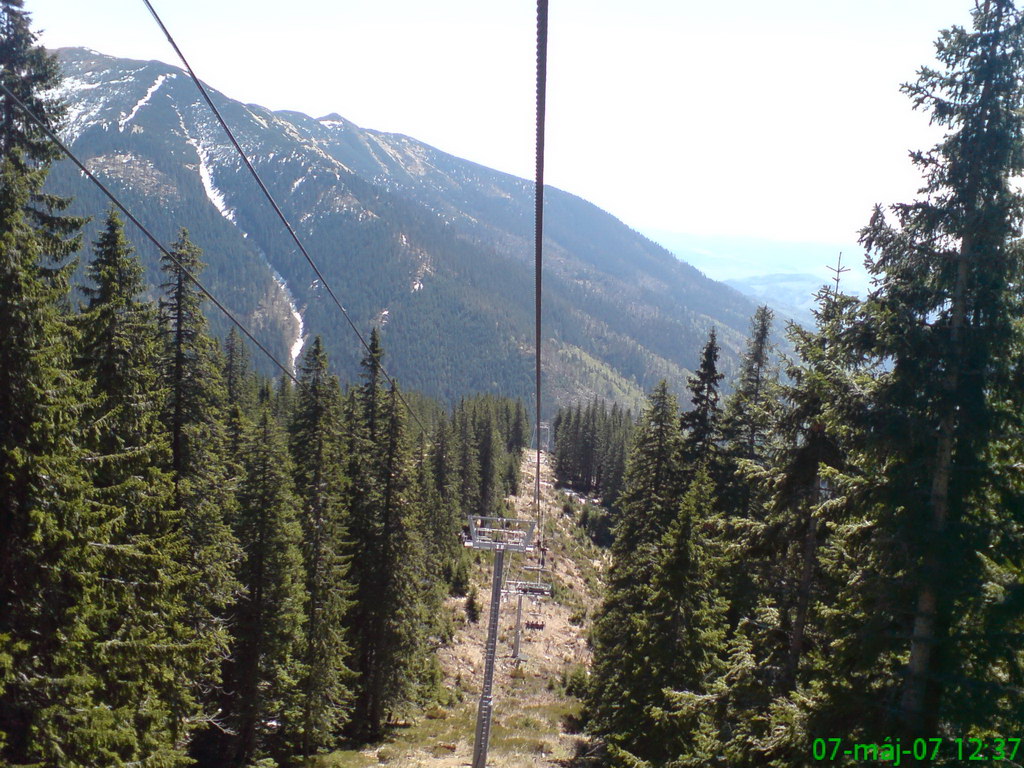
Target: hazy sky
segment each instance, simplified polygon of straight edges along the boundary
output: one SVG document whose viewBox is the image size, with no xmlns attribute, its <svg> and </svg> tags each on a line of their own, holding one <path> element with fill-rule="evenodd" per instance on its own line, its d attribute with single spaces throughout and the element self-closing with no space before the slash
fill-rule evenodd
<svg viewBox="0 0 1024 768">
<path fill-rule="evenodd" d="M 969 21 L 970 0 L 617 0 L 551 0 L 547 181 L 602 206 L 636 229 L 823 243 L 852 243 L 875 203 L 904 200 L 918 187 L 906 151 L 934 143 L 925 115 L 913 112 L 898 87 L 932 58 L 934 40 L 940 28 Z M 335 111 L 365 127 L 405 133 L 454 154 L 528 178 L 533 168 L 535 4 L 524 0 L 152 0 L 201 77 L 233 98 L 320 116 Z M 140 0 L 26 0 L 47 46 L 84 45 L 110 54 L 178 63 Z"/>
</svg>

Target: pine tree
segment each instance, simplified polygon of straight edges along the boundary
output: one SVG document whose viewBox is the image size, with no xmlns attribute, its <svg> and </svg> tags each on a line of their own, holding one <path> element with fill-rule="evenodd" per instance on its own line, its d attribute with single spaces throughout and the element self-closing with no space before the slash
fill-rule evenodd
<svg viewBox="0 0 1024 768">
<path fill-rule="evenodd" d="M 384 394 L 379 384 L 382 352 L 376 332 L 371 339 L 370 350 L 362 361 L 364 383 L 353 397 L 358 406 L 352 414 L 350 463 L 353 480 L 353 537 L 360 556 L 354 571 L 358 585 L 357 606 L 351 621 L 356 637 L 359 680 L 359 694 L 356 704 L 356 722 L 362 738 L 375 739 L 381 737 L 386 719 L 402 705 L 417 697 L 418 691 L 433 672 L 427 644 L 427 628 L 435 626 L 429 615 L 429 591 L 425 572 L 426 553 L 422 539 L 423 519 L 411 497 L 413 475 L 406 435 L 396 387 Z"/>
<path fill-rule="evenodd" d="M 903 89 L 949 133 L 933 150 L 911 155 L 926 179 L 918 201 L 893 207 L 894 224 L 879 207 L 861 235 L 877 287 L 843 329 L 846 349 L 884 367 L 862 407 L 846 417 L 856 429 L 857 464 L 864 475 L 839 526 L 844 559 L 828 566 L 841 588 L 826 629 L 833 638 L 829 662 L 845 674 L 824 682 L 811 726 L 818 731 L 839 728 L 871 738 L 891 732 L 914 738 L 1000 730 L 1022 721 L 1024 700 L 1006 674 L 1020 665 L 1020 645 L 1010 638 L 1024 626 L 1024 619 L 1012 596 L 1021 550 L 1021 487 L 1010 467 L 1019 459 L 1020 387 L 1015 380 L 1020 341 L 1019 252 L 1021 198 L 1009 181 L 1024 170 L 1022 107 L 1024 103 L 1024 20 L 1009 0 L 987 0 L 974 8 L 972 29 L 945 30 L 936 47 L 941 68 L 921 70 L 919 80 Z"/>
<path fill-rule="evenodd" d="M 197 636 L 195 650 L 205 661 L 205 669 L 191 678 L 197 697 L 209 713 L 216 707 L 211 692 L 220 675 L 220 661 L 228 645 L 227 614 L 239 588 L 233 573 L 240 554 L 228 521 L 234 515 L 234 496 L 228 481 L 230 474 L 224 453 L 225 433 L 223 421 L 224 395 L 221 363 L 215 343 L 206 332 L 207 323 L 202 313 L 200 293 L 184 272 L 187 268 L 194 276 L 201 271 L 200 251 L 189 239 L 184 229 L 172 249 L 178 264 L 165 257 L 162 266 L 167 278 L 160 306 L 163 341 L 162 377 L 167 394 L 161 418 L 170 436 L 170 461 L 174 506 L 181 510 L 180 530 L 187 544 L 184 562 L 190 580 L 183 592 L 189 610 L 185 623 Z M 204 720 L 183 709 L 177 715 L 192 728 L 202 725 Z"/>
<path fill-rule="evenodd" d="M 0 156 L 12 162 L 12 170 L 24 180 L 29 198 L 23 203 L 27 224 L 35 231 L 42 255 L 60 265 L 80 247 L 78 233 L 85 222 L 83 218 L 61 215 L 71 201 L 42 191 L 51 163 L 62 155 L 60 150 L 31 119 L 11 99 L 0 95 Z M 37 36 L 30 28 L 30 16 L 24 9 L 23 0 L 0 0 L 0 78 L 22 103 L 53 130 L 57 128 L 66 112 L 66 106 L 51 94 L 61 83 L 60 66 L 56 56 L 37 43 Z M 40 274 L 54 278 L 48 267 Z"/>
<path fill-rule="evenodd" d="M 303 657 L 305 672 L 301 688 L 302 754 L 307 756 L 334 743 L 350 718 L 353 695 L 350 665 L 352 649 L 344 627 L 351 622 L 353 592 L 349 559 L 353 551 L 349 531 L 349 511 L 346 502 L 350 482 L 343 471 L 340 389 L 336 378 L 329 375 L 327 358 L 318 336 L 307 352 L 302 366 L 291 431 L 291 444 L 294 461 L 297 492 L 302 502 L 303 551 L 306 571 L 306 645 Z"/>
<path fill-rule="evenodd" d="M 674 697 L 655 696 L 649 713 L 650 725 L 636 730 L 644 736 L 629 746 L 648 760 L 660 761 L 675 758 L 678 764 L 688 765 L 687 757 L 706 761 L 692 765 L 720 764 L 707 760 L 713 750 L 702 749 L 701 738 L 718 742 L 717 734 L 707 726 L 718 721 L 708 699 L 716 692 L 715 681 L 724 675 L 727 655 L 727 600 L 720 587 L 722 571 L 728 570 L 730 555 L 724 536 L 726 530 L 714 496 L 714 487 L 704 467 L 698 469 L 675 518 L 662 539 L 649 602 L 638 637 L 647 646 L 648 672 L 666 688 L 675 691 Z"/>
<path fill-rule="evenodd" d="M 85 648 L 97 640 L 92 629 L 101 606 L 96 604 L 98 544 L 106 544 L 108 522 L 91 502 L 82 422 L 89 391 L 72 369 L 72 333 L 56 308 L 67 286 L 55 286 L 39 265 L 43 247 L 26 217 L 30 184 L 10 156 L 0 164 L 0 322 L 6 335 L 0 349 L 0 646 L 0 747 L 5 763 L 80 766 L 106 761 L 110 752 L 101 735 L 110 720 L 91 693 L 97 681 Z"/>
<path fill-rule="evenodd" d="M 685 483 L 691 478 L 700 465 L 706 466 L 719 487 L 724 474 L 719 445 L 721 438 L 721 412 L 718 387 L 723 376 L 717 369 L 719 350 L 715 329 L 713 327 L 702 351 L 700 365 L 688 382 L 691 397 L 692 409 L 684 413 L 681 418 L 683 433 L 680 459 Z"/>
<path fill-rule="evenodd" d="M 109 545 L 99 549 L 98 573 L 102 581 L 103 611 L 94 618 L 96 635 L 105 639 L 101 650 L 97 649 L 92 663 L 100 672 L 95 694 L 112 710 L 112 723 L 124 730 L 115 738 L 121 743 L 118 765 L 139 762 L 164 765 L 185 764 L 176 740 L 181 724 L 173 719 L 172 708 L 186 709 L 192 694 L 181 673 L 202 674 L 203 666 L 190 653 L 195 637 L 176 623 L 186 609 L 180 590 L 186 585 L 186 576 L 177 559 L 184 557 L 184 543 L 172 501 L 172 481 L 167 469 L 170 444 L 159 420 L 162 387 L 159 379 L 160 341 L 155 306 L 139 298 L 144 290 L 142 267 L 125 238 L 120 218 L 111 210 L 87 272 L 92 285 L 81 288 L 88 301 L 77 321 L 81 329 L 78 366 L 92 382 L 92 396 L 86 414 L 89 425 L 88 440 L 95 459 L 92 467 L 96 503 L 110 522 Z"/>
<path fill-rule="evenodd" d="M 591 729 L 614 743 L 632 743 L 634 733 L 643 720 L 646 707 L 655 701 L 663 686 L 651 673 L 643 649 L 636 645 L 636 632 L 650 606 L 651 586 L 659 561 L 658 546 L 677 516 L 680 499 L 677 465 L 680 441 L 678 404 L 663 380 L 654 390 L 636 431 L 626 472 L 625 485 L 614 529 L 613 560 L 609 573 L 607 594 L 595 620 L 593 633 L 594 671 L 586 702 Z"/>
<path fill-rule="evenodd" d="M 246 439 L 244 462 L 245 473 L 239 491 L 239 512 L 235 531 L 244 555 L 239 570 L 239 580 L 245 591 L 233 610 L 231 659 L 224 681 L 229 695 L 227 721 L 235 735 L 227 751 L 229 765 L 247 766 L 266 750 L 288 754 L 288 748 L 298 747 L 296 736 L 301 715 L 299 688 L 304 676 L 303 664 L 306 581 L 302 555 L 302 528 L 299 521 L 299 503 L 292 490 L 291 466 L 283 433 L 270 412 L 268 391 L 264 391 L 255 424 Z"/>
</svg>

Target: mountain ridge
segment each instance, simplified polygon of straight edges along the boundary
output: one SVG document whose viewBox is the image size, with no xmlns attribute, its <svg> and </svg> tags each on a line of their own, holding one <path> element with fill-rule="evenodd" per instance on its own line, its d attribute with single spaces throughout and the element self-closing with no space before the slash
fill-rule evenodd
<svg viewBox="0 0 1024 768">
<path fill-rule="evenodd" d="M 212 98 L 359 327 L 381 324 L 391 371 L 405 383 L 450 403 L 475 389 L 528 398 L 532 381 L 532 182 L 450 155 L 405 135 L 364 129 L 335 112 L 318 117 L 238 102 L 211 88 Z M 322 333 L 339 374 L 354 377 L 361 352 L 339 314 L 322 301 L 324 291 L 266 204 L 185 72 L 164 62 L 120 59 L 80 48 L 58 50 L 67 79 L 59 94 L 71 105 L 63 130 L 78 155 L 168 242 L 184 222 L 206 254 L 210 282 L 277 353 L 292 360 L 310 334 Z M 726 371 L 734 365 L 754 305 L 735 291 L 713 281 L 599 208 L 572 194 L 548 186 L 545 191 L 545 350 L 550 409 L 556 404 L 598 395 L 633 405 L 658 378 L 667 377 L 680 390 L 710 326 L 718 326 Z M 76 209 L 96 217 L 105 206 L 63 162 L 50 174 L 52 191 L 76 196 Z M 156 253 L 138 242 L 151 284 L 158 284 Z"/>
</svg>

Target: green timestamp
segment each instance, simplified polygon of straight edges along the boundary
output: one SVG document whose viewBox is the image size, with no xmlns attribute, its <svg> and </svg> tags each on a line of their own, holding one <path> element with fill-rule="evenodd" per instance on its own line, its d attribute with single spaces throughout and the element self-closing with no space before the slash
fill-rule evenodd
<svg viewBox="0 0 1024 768">
<path fill-rule="evenodd" d="M 879 743 L 857 742 L 847 742 L 840 738 L 815 738 L 811 744 L 813 760 L 831 762 L 850 760 L 854 762 L 872 761 L 877 762 L 890 762 L 894 767 L 906 763 L 935 760 L 940 757 L 954 757 L 958 760 L 968 762 L 1011 761 L 1016 758 L 1022 742 L 1022 738 L 918 738 L 908 742 L 889 738 Z"/>
</svg>

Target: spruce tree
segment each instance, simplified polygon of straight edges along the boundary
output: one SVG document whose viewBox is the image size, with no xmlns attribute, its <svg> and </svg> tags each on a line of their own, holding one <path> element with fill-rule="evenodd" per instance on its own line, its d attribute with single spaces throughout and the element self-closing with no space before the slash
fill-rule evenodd
<svg viewBox="0 0 1024 768">
<path fill-rule="evenodd" d="M 651 592 L 637 637 L 639 643 L 645 645 L 650 676 L 676 694 L 666 697 L 653 692 L 645 726 L 638 728 L 629 749 L 648 760 L 659 762 L 674 758 L 685 766 L 688 757 L 706 759 L 701 753 L 701 735 L 712 736 L 707 725 L 716 721 L 714 708 L 708 706 L 717 681 L 727 669 L 727 600 L 721 588 L 721 574 L 729 568 L 730 551 L 724 536 L 726 530 L 714 496 L 714 487 L 703 466 L 696 473 L 674 519 L 659 544 L 658 560 L 651 585 Z"/>
<path fill-rule="evenodd" d="M 247 418 L 255 406 L 256 394 L 256 380 L 250 368 L 250 357 L 245 341 L 235 326 L 232 326 L 225 341 L 223 378 L 225 387 L 227 457 L 232 466 L 230 471 L 233 476 L 239 476 L 243 471 L 238 463 L 243 450 L 244 434 L 247 427 Z"/>
<path fill-rule="evenodd" d="M 503 452 L 499 439 L 492 412 L 486 407 L 477 408 L 474 418 L 474 431 L 478 438 L 479 452 L 480 481 L 477 500 L 473 514 L 489 516 L 496 514 L 501 500 Z"/>
<path fill-rule="evenodd" d="M 244 474 L 239 490 L 239 508 L 235 532 L 244 555 L 237 576 L 245 591 L 233 609 L 231 659 L 224 678 L 227 695 L 227 722 L 234 734 L 226 752 L 230 765 L 247 766 L 267 751 L 283 755 L 300 746 L 297 736 L 301 719 L 300 685 L 304 676 L 306 577 L 302 554 L 303 535 L 299 519 L 299 502 L 293 491 L 292 470 L 285 437 L 270 411 L 269 391 L 264 391 L 254 425 L 247 435 L 243 460 Z"/>
<path fill-rule="evenodd" d="M 659 562 L 659 545 L 677 516 L 680 499 L 677 465 L 680 441 L 678 404 L 663 380 L 653 391 L 636 431 L 626 472 L 625 485 L 614 527 L 613 560 L 608 576 L 608 592 L 595 620 L 593 633 L 594 671 L 586 702 L 591 729 L 614 743 L 630 743 L 647 707 L 654 702 L 663 685 L 651 672 L 644 649 L 635 642 L 640 623 L 649 611 L 652 584 Z"/>
<path fill-rule="evenodd" d="M 1021 197 L 1009 181 L 1024 172 L 1024 21 L 1011 0 L 986 0 L 973 10 L 973 29 L 955 27 L 944 32 L 937 45 L 938 69 L 922 68 L 918 81 L 903 88 L 948 134 L 934 149 L 911 156 L 925 177 L 920 200 L 892 207 L 893 223 L 879 207 L 861 235 L 877 285 L 844 335 L 852 349 L 885 366 L 860 419 L 864 468 L 870 478 L 846 522 L 861 521 L 844 544 L 860 568 L 843 574 L 844 588 L 834 615 L 832 658 L 845 673 L 829 683 L 817 727 L 849 731 L 853 724 L 873 738 L 892 732 L 915 738 L 1004 730 L 1022 721 L 1024 699 L 1006 671 L 1020 667 L 1020 646 L 1014 639 L 1024 621 L 1011 596 L 1022 550 L 1020 485 L 1013 470 L 1021 427 L 1020 386 L 1015 380 L 1021 323 L 1019 254 L 1013 241 L 1020 237 Z M 859 625 L 856 634 L 846 634 L 850 623 Z"/>
<path fill-rule="evenodd" d="M 780 394 L 777 368 L 773 362 L 774 349 L 770 339 L 774 314 L 767 306 L 760 306 L 751 320 L 750 334 L 732 394 L 728 399 L 722 415 L 722 434 L 727 443 L 729 456 L 736 460 L 754 461 L 762 466 L 767 462 L 770 445 L 779 417 L 778 409 Z"/>
<path fill-rule="evenodd" d="M 764 551 L 749 541 L 763 525 L 770 491 L 767 483 L 762 482 L 764 473 L 779 449 L 778 429 L 781 409 L 781 392 L 778 369 L 773 360 L 774 351 L 770 340 L 773 312 L 763 305 L 755 313 L 751 321 L 750 334 L 732 394 L 727 400 L 721 419 L 723 469 L 719 497 L 722 508 L 729 511 L 733 539 L 746 540 L 751 555 L 765 555 Z M 757 569 L 765 564 L 767 557 L 756 557 L 737 563 L 736 571 L 727 575 L 732 626 L 736 626 L 742 616 L 751 617 L 758 600 Z"/>
<path fill-rule="evenodd" d="M 713 687 L 713 724 L 701 723 L 703 740 L 731 768 L 802 765 L 807 759 L 807 707 L 817 683 L 835 674 L 824 624 L 835 600 L 837 582 L 823 572 L 822 561 L 842 561 L 849 557 L 835 526 L 835 517 L 844 504 L 844 487 L 850 483 L 848 459 L 850 429 L 840 414 L 857 404 L 868 374 L 862 370 L 860 357 L 846 355 L 837 343 L 847 310 L 858 302 L 836 290 L 819 290 L 814 332 L 792 325 L 789 334 L 798 358 L 787 370 L 787 384 L 777 387 L 775 428 L 770 453 L 740 460 L 741 477 L 751 490 L 745 516 L 732 519 L 737 557 L 725 583 L 730 585 L 732 631 L 727 672 Z M 742 441 L 732 447 L 739 453 Z"/>
<path fill-rule="evenodd" d="M 56 306 L 65 296 L 66 286 L 55 286 L 41 268 L 42 245 L 25 212 L 32 185 L 25 175 L 23 163 L 12 159 L 24 151 L 15 145 L 0 163 L 0 323 L 6 336 L 0 347 L 0 665 L 0 752 L 5 763 L 51 766 L 88 766 L 108 761 L 111 751 L 102 734 L 111 721 L 92 694 L 97 681 L 87 648 L 98 640 L 93 630 L 102 606 L 96 604 L 98 546 L 107 544 L 109 522 L 92 502 L 83 429 L 83 409 L 90 393 L 72 368 L 72 333 Z"/>
<path fill-rule="evenodd" d="M 60 265 L 80 247 L 78 233 L 85 219 L 63 215 L 71 201 L 42 191 L 50 164 L 61 156 L 61 152 L 30 117 L 4 94 L 0 99 L 0 156 L 12 162 L 12 170 L 24 180 L 29 195 L 23 204 L 27 223 L 35 231 L 42 256 Z M 37 44 L 37 35 L 31 30 L 29 13 L 24 10 L 23 0 L 0 0 L 0 77 L 7 88 L 51 129 L 58 129 L 67 107 L 51 94 L 61 83 L 60 66 L 56 55 Z M 48 264 L 42 275 L 53 277 Z"/>
<path fill-rule="evenodd" d="M 57 306 L 66 304 L 68 270 L 65 258 L 78 248 L 81 220 L 58 215 L 68 202 L 41 193 L 50 164 L 58 153 L 42 132 L 9 98 L 0 97 L 0 321 L 5 335 L 0 351 L 0 640 L 0 761 L 81 767 L 116 758 L 119 747 L 108 708 L 93 695 L 97 671 L 89 652 L 104 600 L 98 596 L 97 552 L 107 541 L 109 521 L 91 499 L 82 411 L 89 399 L 88 386 L 72 371 L 73 333 Z M 21 0 L 0 1 L 0 75 L 5 85 L 54 129 L 63 111 L 59 102 L 44 95 L 61 82 L 55 57 L 38 45 Z"/>
<path fill-rule="evenodd" d="M 509 436 L 508 448 L 509 452 L 518 456 L 522 451 L 527 449 L 531 445 L 531 440 L 529 419 L 526 412 L 526 409 L 521 400 L 516 400 L 514 415 Z"/>
<path fill-rule="evenodd" d="M 174 504 L 180 511 L 180 530 L 186 541 L 184 563 L 190 579 L 183 593 L 188 609 L 185 624 L 198 635 L 194 647 L 206 667 L 191 678 L 197 697 L 212 718 L 216 706 L 212 691 L 220 676 L 220 661 L 228 645 L 227 613 L 237 594 L 238 584 L 233 574 L 240 554 L 228 522 L 234 514 L 234 496 L 228 480 L 231 474 L 225 456 L 224 401 L 222 365 L 214 340 L 206 333 L 207 322 L 201 311 L 201 295 L 184 270 L 197 274 L 202 270 L 201 254 L 184 229 L 172 248 L 178 264 L 164 256 L 162 267 L 167 277 L 160 306 L 163 343 L 162 374 L 166 395 L 161 418 L 170 436 L 170 465 Z M 177 715 L 192 728 L 204 724 L 204 720 L 185 710 Z"/>
<path fill-rule="evenodd" d="M 466 402 L 462 401 L 456 408 L 454 416 L 454 435 L 456 439 L 457 463 L 460 471 L 459 500 L 462 517 L 478 513 L 477 508 L 481 480 L 478 442 Z"/>
<path fill-rule="evenodd" d="M 712 328 L 701 354 L 701 360 L 697 370 L 687 383 L 691 397 L 692 408 L 684 413 L 681 418 L 683 434 L 680 459 L 684 482 L 688 482 L 699 466 L 703 465 L 708 468 L 716 485 L 720 486 L 724 473 L 720 452 L 721 430 L 721 412 L 718 387 L 723 376 L 717 369 L 719 350 L 716 331 Z"/>
<path fill-rule="evenodd" d="M 429 500 L 427 506 L 427 547 L 435 556 L 437 572 L 443 574 L 453 593 L 462 595 L 468 578 L 467 554 L 459 539 L 464 522 L 459 503 L 459 472 L 456 463 L 453 426 L 443 419 L 438 422 L 425 462 L 430 488 L 424 491 L 424 496 Z"/>
<path fill-rule="evenodd" d="M 340 391 L 337 379 L 329 374 L 327 357 L 318 336 L 307 351 L 301 370 L 291 430 L 291 447 L 294 460 L 296 489 L 302 503 L 303 556 L 305 561 L 306 609 L 306 643 L 302 659 L 305 667 L 301 688 L 301 753 L 307 756 L 333 744 L 350 718 L 353 695 L 350 662 L 352 647 L 346 633 L 346 625 L 351 623 L 353 589 L 350 574 L 350 558 L 355 548 L 350 544 L 348 499 L 349 481 L 343 470 Z"/>
<path fill-rule="evenodd" d="M 385 393 L 380 386 L 382 350 L 376 332 L 371 339 L 370 350 L 362 361 L 364 384 L 354 393 L 349 460 L 352 474 L 353 536 L 359 558 L 354 568 L 357 585 L 357 606 L 351 622 L 356 638 L 359 693 L 356 704 L 356 722 L 361 738 L 380 739 L 386 720 L 404 704 L 416 698 L 426 679 L 432 676 L 432 662 L 428 653 L 429 628 L 436 626 L 430 616 L 430 594 L 424 569 L 427 559 L 422 536 L 424 528 L 422 512 L 412 500 L 414 474 L 396 387 Z"/>
<path fill-rule="evenodd" d="M 118 766 L 141 762 L 164 765 L 185 764 L 176 741 L 182 726 L 172 715 L 175 708 L 186 712 L 192 691 L 183 678 L 204 671 L 191 652 L 196 637 L 177 623 L 187 607 L 181 592 L 188 582 L 179 561 L 185 554 L 178 513 L 173 506 L 168 437 L 159 420 L 162 389 L 159 374 L 161 348 L 155 305 L 140 298 L 144 289 L 142 267 L 128 243 L 119 217 L 111 210 L 87 270 L 90 283 L 81 289 L 88 301 L 77 321 L 80 331 L 78 366 L 92 383 L 92 396 L 87 411 L 89 446 L 95 457 L 93 464 L 95 503 L 109 522 L 109 545 L 100 549 L 97 567 L 102 583 L 103 612 L 94 618 L 97 636 L 104 638 L 102 649 L 96 648 L 93 663 L 100 673 L 95 692 L 113 712 L 113 722 L 121 728 Z"/>
</svg>

